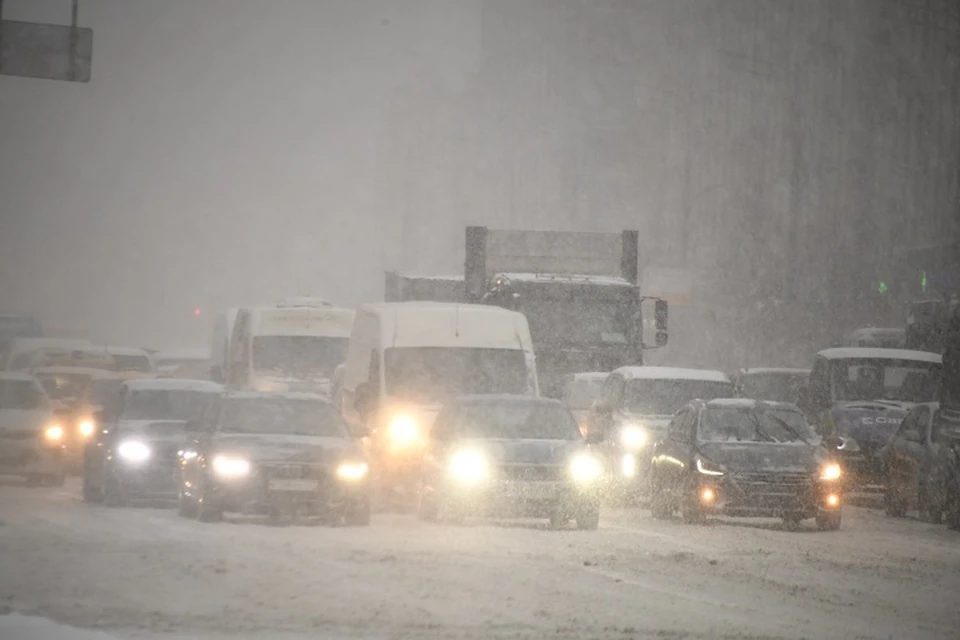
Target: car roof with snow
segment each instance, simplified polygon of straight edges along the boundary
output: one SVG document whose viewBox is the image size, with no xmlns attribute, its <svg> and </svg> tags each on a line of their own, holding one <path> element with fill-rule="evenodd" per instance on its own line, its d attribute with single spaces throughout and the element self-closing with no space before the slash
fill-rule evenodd
<svg viewBox="0 0 960 640">
<path fill-rule="evenodd" d="M 603 275 L 546 273 L 504 272 L 497 272 L 495 278 L 501 278 L 511 282 L 525 282 L 579 284 L 589 284 L 622 287 L 632 287 L 633 285 L 623 277 Z"/>
<path fill-rule="evenodd" d="M 470 404 L 474 405 L 481 404 L 521 404 L 550 406 L 554 405 L 564 407 L 566 406 L 559 400 L 545 397 L 519 394 L 476 394 L 459 396 L 452 402 L 455 404 Z"/>
<path fill-rule="evenodd" d="M 35 379 L 32 375 L 22 372 L 4 372 L 0 371 L 0 380 L 7 380 L 30 381 L 35 381 Z"/>
<path fill-rule="evenodd" d="M 153 390 L 172 390 L 220 392 L 223 388 L 223 386 L 208 380 L 164 378 L 149 378 L 147 379 L 133 379 L 127 380 L 123 383 L 130 391 Z"/>
<path fill-rule="evenodd" d="M 709 408 L 741 408 L 750 409 L 762 406 L 766 408 L 788 410 L 800 412 L 799 408 L 794 403 L 769 401 L 746 398 L 715 398 L 703 403 Z"/>
<path fill-rule="evenodd" d="M 156 359 L 161 361 L 166 360 L 209 360 L 211 356 L 211 348 L 198 347 L 196 348 L 178 348 L 159 351 L 155 356 Z"/>
<path fill-rule="evenodd" d="M 330 400 L 323 396 L 314 393 L 300 392 L 267 391 L 239 390 L 237 391 L 227 391 L 222 395 L 225 400 L 237 399 L 252 400 L 258 399 L 263 400 L 279 399 L 286 400 L 310 400 L 322 402 L 326 404 L 330 404 Z"/>
<path fill-rule="evenodd" d="M 102 353 L 111 355 L 130 356 L 145 356 L 149 357 L 149 352 L 145 349 L 138 347 L 115 346 L 109 345 L 84 345 L 73 350 L 91 354 Z"/>
<path fill-rule="evenodd" d="M 731 383 L 730 379 L 724 372 L 717 370 L 684 368 L 657 366 L 628 366 L 615 369 L 612 373 L 621 374 L 626 380 L 639 379 L 645 379 L 654 380 L 658 379 L 671 380 L 688 380 Z"/>
<path fill-rule="evenodd" d="M 820 351 L 817 355 L 827 359 L 875 359 L 910 360 L 934 363 L 942 363 L 942 356 L 935 353 L 915 350 L 884 348 L 835 347 Z"/>
<path fill-rule="evenodd" d="M 776 367 L 757 367 L 755 368 L 743 368 L 738 371 L 742 375 L 783 374 L 809 375 L 811 369 L 798 368 Z"/>
<path fill-rule="evenodd" d="M 527 350 L 532 348 L 527 320 L 523 314 L 493 305 L 485 305 L 427 301 L 407 301 L 364 304 L 360 312 L 378 316 L 379 339 L 385 346 L 399 347 L 477 348 Z"/>
<path fill-rule="evenodd" d="M 46 374 L 83 375 L 87 375 L 91 377 L 95 377 L 105 370 L 96 368 L 64 365 L 58 365 L 56 366 L 43 366 L 34 368 L 31 370 L 34 375 Z"/>
</svg>

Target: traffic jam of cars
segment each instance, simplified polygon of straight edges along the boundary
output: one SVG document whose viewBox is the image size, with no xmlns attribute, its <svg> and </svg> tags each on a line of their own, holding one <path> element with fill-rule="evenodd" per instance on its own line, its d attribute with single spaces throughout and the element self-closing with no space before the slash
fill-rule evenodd
<svg viewBox="0 0 960 640">
<path fill-rule="evenodd" d="M 927 521 L 960 527 L 960 425 L 954 412 L 940 409 L 945 373 L 941 354 L 898 346 L 842 346 L 819 350 L 808 368 L 750 367 L 734 372 L 636 364 L 603 371 L 567 371 L 551 399 L 541 390 L 535 336 L 524 313 L 500 305 L 414 300 L 367 304 L 356 310 L 336 308 L 321 299 L 299 298 L 271 306 L 224 310 L 218 320 L 201 380 L 198 350 L 180 349 L 165 360 L 156 351 L 29 335 L 5 338 L 0 379 L 0 473 L 22 476 L 29 485 L 62 485 L 69 474 L 80 475 L 83 501 L 114 507 L 139 504 L 174 505 L 182 517 L 214 523 L 231 514 L 265 516 L 275 521 L 313 520 L 367 527 L 376 511 L 411 512 L 424 521 L 456 523 L 468 518 L 542 518 L 553 528 L 597 529 L 603 505 L 646 508 L 658 520 L 679 514 L 684 523 L 699 523 L 710 517 L 777 518 L 788 531 L 808 520 L 822 531 L 841 529 L 843 509 L 851 496 L 878 496 L 889 516 L 901 516 L 915 507 Z M 664 341 L 666 312 L 658 307 L 658 340 Z"/>
</svg>

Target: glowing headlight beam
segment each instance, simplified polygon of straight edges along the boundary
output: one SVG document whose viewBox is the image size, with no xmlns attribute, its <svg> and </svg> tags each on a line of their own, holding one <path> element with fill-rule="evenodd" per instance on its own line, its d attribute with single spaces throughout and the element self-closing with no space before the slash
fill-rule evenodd
<svg viewBox="0 0 960 640">
<path fill-rule="evenodd" d="M 58 442 L 64 437 L 64 431 L 61 425 L 54 424 L 47 427 L 44 432 L 44 438 L 50 442 Z"/>
<path fill-rule="evenodd" d="M 341 479 L 348 481 L 356 481 L 361 480 L 366 477 L 369 471 L 369 465 L 365 462 L 344 462 L 339 465 L 336 471 L 337 476 Z"/>
<path fill-rule="evenodd" d="M 394 417 L 388 424 L 388 435 L 391 442 L 396 445 L 404 446 L 408 446 L 414 443 L 419 439 L 420 433 L 419 427 L 417 421 L 411 416 L 403 414 Z"/>
<path fill-rule="evenodd" d="M 620 432 L 620 441 L 622 446 L 627 449 L 633 451 L 643 448 L 647 444 L 648 436 L 646 430 L 639 426 L 633 425 L 629 425 L 622 428 Z"/>
<path fill-rule="evenodd" d="M 117 453 L 119 457 L 126 461 L 134 463 L 140 463 L 150 458 L 151 452 L 149 447 L 143 442 L 131 440 L 120 443 L 117 449 Z"/>
<path fill-rule="evenodd" d="M 823 467 L 820 474 L 820 479 L 826 481 L 832 481 L 837 480 L 841 477 L 842 473 L 841 467 L 835 463 L 830 463 Z"/>
<path fill-rule="evenodd" d="M 466 485 L 475 485 L 487 480 L 490 474 L 490 466 L 486 457 L 482 452 L 471 449 L 464 449 L 452 454 L 449 463 L 449 471 L 451 476 L 460 483 Z"/>
<path fill-rule="evenodd" d="M 581 453 L 574 456 L 570 462 L 570 473 L 575 481 L 581 483 L 588 484 L 596 481 L 602 477 L 604 470 L 602 462 L 596 456 L 586 453 Z"/>
<path fill-rule="evenodd" d="M 96 428 L 95 423 L 91 420 L 87 419 L 79 422 L 78 427 L 78 431 L 81 436 L 85 438 L 92 436 Z"/>
<path fill-rule="evenodd" d="M 250 472 L 251 468 L 250 462 L 246 459 L 232 456 L 222 455 L 218 455 L 213 458 L 211 465 L 214 471 L 217 475 L 225 478 L 238 478 L 247 476 Z"/>
</svg>

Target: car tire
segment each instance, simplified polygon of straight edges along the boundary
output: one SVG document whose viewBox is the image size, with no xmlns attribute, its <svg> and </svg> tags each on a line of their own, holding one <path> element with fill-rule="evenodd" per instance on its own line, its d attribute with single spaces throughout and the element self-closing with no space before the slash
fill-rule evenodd
<svg viewBox="0 0 960 640">
<path fill-rule="evenodd" d="M 56 487 L 61 487 L 65 485 L 66 476 L 65 472 L 62 472 L 58 474 L 48 474 L 43 477 L 43 484 Z"/>
<path fill-rule="evenodd" d="M 36 473 L 29 473 L 25 475 L 26 486 L 31 487 L 37 487 L 42 486 L 43 480 L 43 475 Z"/>
<path fill-rule="evenodd" d="M 801 523 L 801 519 L 798 515 L 785 515 L 782 520 L 782 524 L 783 530 L 790 532 L 795 532 L 799 530 Z"/>
<path fill-rule="evenodd" d="M 189 519 L 194 519 L 198 517 L 198 510 L 196 501 L 194 499 L 186 497 L 181 490 L 178 499 L 178 516 Z"/>
<path fill-rule="evenodd" d="M 600 513 L 600 506 L 597 504 L 580 507 L 576 515 L 575 519 L 578 530 L 597 530 L 599 525 Z"/>
<path fill-rule="evenodd" d="M 663 520 L 671 518 L 675 510 L 664 493 L 659 479 L 654 475 L 651 479 L 650 511 L 653 518 Z"/>
<path fill-rule="evenodd" d="M 571 518 L 567 512 L 561 507 L 559 505 L 549 514 L 549 523 L 548 525 L 551 530 L 560 530 L 566 528 Z"/>
<path fill-rule="evenodd" d="M 108 479 L 105 483 L 103 491 L 103 505 L 109 508 L 116 508 L 123 507 L 126 501 L 121 488 L 115 479 Z"/>
<path fill-rule="evenodd" d="M 369 526 L 371 521 L 371 506 L 369 500 L 363 500 L 362 502 L 350 506 L 346 511 L 344 515 L 344 521 L 347 526 Z"/>
<path fill-rule="evenodd" d="M 921 484 L 918 490 L 918 510 L 921 519 L 926 522 L 937 525 L 942 524 L 943 520 L 943 510 L 941 505 L 933 504 L 930 499 L 928 492 L 924 484 Z"/>
<path fill-rule="evenodd" d="M 908 502 L 897 489 L 896 486 L 888 485 L 884 493 L 884 498 L 885 512 L 887 516 L 901 518 L 905 516 L 908 508 Z"/>
<path fill-rule="evenodd" d="M 842 521 L 842 512 L 838 511 L 833 512 L 821 512 L 816 517 L 816 524 L 819 531 L 834 531 L 840 529 Z"/>
<path fill-rule="evenodd" d="M 85 475 L 82 480 L 82 498 L 85 503 L 92 504 L 97 504 L 102 503 L 104 498 L 102 490 L 92 486 L 87 475 Z"/>
</svg>

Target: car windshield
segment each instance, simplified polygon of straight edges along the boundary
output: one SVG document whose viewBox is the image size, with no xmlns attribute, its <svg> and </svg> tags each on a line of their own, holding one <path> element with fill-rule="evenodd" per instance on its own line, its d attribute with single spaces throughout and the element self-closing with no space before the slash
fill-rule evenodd
<svg viewBox="0 0 960 640">
<path fill-rule="evenodd" d="M 47 409 L 49 405 L 49 400 L 35 383 L 29 380 L 0 380 L 0 410 L 10 410 L 29 411 Z"/>
<path fill-rule="evenodd" d="M 695 399 L 707 400 L 730 397 L 734 395 L 732 383 L 697 380 L 677 379 L 640 379 L 627 381 L 624 406 L 628 411 L 648 415 L 671 415 L 675 413 L 687 403 Z"/>
<path fill-rule="evenodd" d="M 741 397 L 776 402 L 785 402 L 796 403 L 799 398 L 799 390 L 806 382 L 808 377 L 806 373 L 782 372 L 767 372 L 763 373 L 747 373 L 742 376 L 739 384 Z"/>
<path fill-rule="evenodd" d="M 417 347 L 413 348 L 390 348 L 385 351 L 385 377 L 387 394 L 421 402 L 439 402 L 450 397 L 473 394 L 523 394 L 529 391 L 526 354 L 518 349 L 455 348 L 441 347 Z"/>
<path fill-rule="evenodd" d="M 595 400 L 599 398 L 604 383 L 604 379 L 579 380 L 573 380 L 567 384 L 564 394 L 564 400 L 569 407 L 576 410 L 589 409 Z"/>
<path fill-rule="evenodd" d="M 152 389 L 148 390 L 135 390 L 130 393 L 125 405 L 121 418 L 125 420 L 189 420 L 199 418 L 207 404 L 216 395 L 208 391 L 181 389 Z"/>
<path fill-rule="evenodd" d="M 91 376 L 87 374 L 53 373 L 37 373 L 35 376 L 42 385 L 50 398 L 59 401 L 68 401 L 81 398 L 90 382 Z"/>
<path fill-rule="evenodd" d="M 914 402 L 929 402 L 936 399 L 939 383 L 940 372 L 942 368 L 941 364 L 911 360 L 867 358 L 835 360 L 831 362 L 833 390 L 833 398 L 838 401 L 863 401 L 887 399 Z"/>
<path fill-rule="evenodd" d="M 483 403 L 461 405 L 457 413 L 457 430 L 459 435 L 476 438 L 578 440 L 581 435 L 575 420 L 568 410 L 561 406 L 536 403 L 510 402 L 500 403 L 487 402 Z"/>
<path fill-rule="evenodd" d="M 146 373 L 152 371 L 152 366 L 149 358 L 145 355 L 126 355 L 110 354 L 115 364 L 114 369 L 118 371 L 130 371 Z"/>
<path fill-rule="evenodd" d="M 106 407 L 116 396 L 122 387 L 123 383 L 123 379 L 100 379 L 91 381 L 86 392 L 86 402 L 91 405 Z"/>
<path fill-rule="evenodd" d="M 698 437 L 701 442 L 772 442 L 777 443 L 812 442 L 815 437 L 811 428 L 799 412 L 791 410 L 774 410 L 760 411 L 746 407 L 714 408 L 710 407 L 703 411 Z"/>
<path fill-rule="evenodd" d="M 346 428 L 340 415 L 332 405 L 320 400 L 276 398 L 235 398 L 225 401 L 221 421 L 221 431 L 229 433 L 313 436 L 322 437 L 347 437 Z"/>
<path fill-rule="evenodd" d="M 275 371 L 282 374 L 297 377 L 330 377 L 336 367 L 345 360 L 349 339 L 342 337 L 310 336 L 256 336 L 253 340 L 253 352 L 252 356 L 254 368 L 258 371 Z"/>
</svg>

